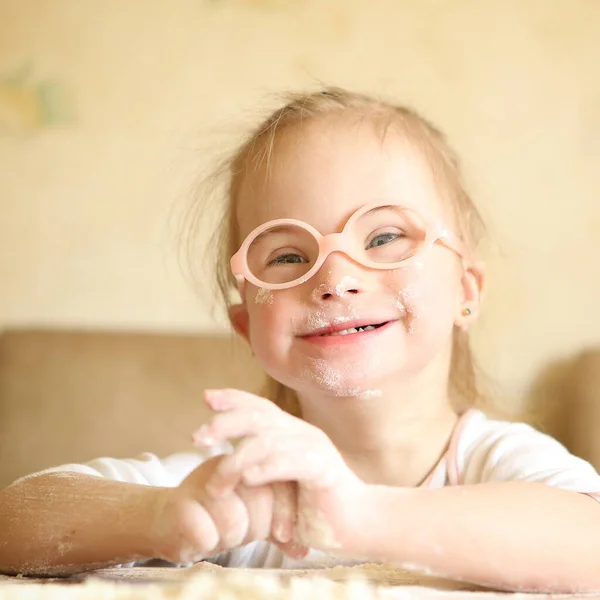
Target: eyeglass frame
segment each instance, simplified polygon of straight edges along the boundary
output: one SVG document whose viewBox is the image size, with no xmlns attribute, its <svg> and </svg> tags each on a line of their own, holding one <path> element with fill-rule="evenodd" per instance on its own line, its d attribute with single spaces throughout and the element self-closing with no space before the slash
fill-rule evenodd
<svg viewBox="0 0 600 600">
<path fill-rule="evenodd" d="M 348 218 L 341 231 L 323 235 L 315 227 L 303 221 L 289 218 L 271 220 L 257 227 L 247 235 L 244 241 L 230 260 L 230 267 L 239 287 L 246 281 L 258 287 L 272 291 L 286 289 L 303 284 L 318 272 L 330 254 L 340 251 L 355 262 L 365 267 L 380 270 L 393 270 L 403 266 L 429 251 L 437 241 L 464 260 L 470 260 L 470 254 L 464 242 L 447 228 L 441 219 L 429 220 L 423 218 L 420 213 L 410 206 L 386 202 L 387 203 L 370 203 L 359 208 Z M 359 259 L 353 255 L 352 248 L 353 244 L 348 239 L 350 235 L 348 231 L 356 220 L 372 210 L 387 207 L 409 210 L 419 216 L 424 226 L 425 238 L 415 252 L 403 260 L 390 263 L 384 263 Z M 259 235 L 268 229 L 283 225 L 291 225 L 299 227 L 311 234 L 317 243 L 319 252 L 314 264 L 304 275 L 286 283 L 270 283 L 259 280 L 251 271 L 247 260 L 249 247 Z"/>
</svg>

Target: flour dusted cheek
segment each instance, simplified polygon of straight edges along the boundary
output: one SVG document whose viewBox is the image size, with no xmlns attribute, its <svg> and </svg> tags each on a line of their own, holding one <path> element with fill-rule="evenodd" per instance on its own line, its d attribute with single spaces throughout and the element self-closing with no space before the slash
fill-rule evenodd
<svg viewBox="0 0 600 600">
<path fill-rule="evenodd" d="M 427 314 L 424 304 L 421 291 L 416 285 L 411 285 L 406 287 L 397 293 L 395 299 L 396 306 L 403 311 L 404 319 L 407 332 L 411 334 L 417 333 L 421 323 Z"/>
<path fill-rule="evenodd" d="M 406 331 L 410 334 L 417 334 L 431 315 L 436 294 L 431 277 L 427 275 L 424 263 L 416 261 L 408 267 L 401 268 L 388 272 L 388 286 L 391 301 L 399 312 L 401 318 L 405 325 Z"/>
<path fill-rule="evenodd" d="M 262 304 L 271 305 L 273 302 L 273 292 L 265 288 L 259 288 L 254 298 L 254 302 L 257 304 Z"/>
</svg>

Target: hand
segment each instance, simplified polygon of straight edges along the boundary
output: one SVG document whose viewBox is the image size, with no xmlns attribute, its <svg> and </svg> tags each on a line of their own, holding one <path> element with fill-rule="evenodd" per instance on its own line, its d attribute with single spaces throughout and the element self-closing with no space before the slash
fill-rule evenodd
<svg viewBox="0 0 600 600">
<path fill-rule="evenodd" d="M 166 489 L 158 519 L 162 542 L 161 546 L 165 549 L 161 558 L 177 563 L 194 562 L 233 548 L 258 540 L 269 539 L 290 556 L 299 557 L 306 555 L 306 549 L 288 541 L 284 543 L 270 536 L 274 524 L 273 515 L 290 513 L 290 506 L 295 503 L 296 493 L 292 484 L 286 483 L 249 487 L 240 482 L 217 499 L 207 492 L 206 485 L 226 457 L 217 456 L 200 465 L 186 477 L 178 487 Z"/>
<path fill-rule="evenodd" d="M 283 540 L 291 539 L 304 545 L 325 550 L 342 549 L 347 546 L 353 527 L 352 506 L 356 506 L 366 486 L 348 467 L 337 449 L 322 430 L 284 412 L 268 400 L 237 390 L 205 391 L 205 403 L 218 414 L 193 435 L 196 445 L 207 445 L 238 438 L 243 438 L 234 452 L 223 459 L 206 483 L 206 490 L 216 498 L 227 497 L 240 481 L 253 488 L 276 483 L 297 482 L 298 493 L 295 514 L 276 514 L 280 530 L 278 537 Z"/>
</svg>

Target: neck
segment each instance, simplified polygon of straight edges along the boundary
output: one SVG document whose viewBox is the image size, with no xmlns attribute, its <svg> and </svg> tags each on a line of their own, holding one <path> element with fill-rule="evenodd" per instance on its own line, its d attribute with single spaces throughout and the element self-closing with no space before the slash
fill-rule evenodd
<svg viewBox="0 0 600 600">
<path fill-rule="evenodd" d="M 437 378 L 423 377 L 400 385 L 394 380 L 380 387 L 381 393 L 367 398 L 299 395 L 303 419 L 323 430 L 342 454 L 350 467 L 366 482 L 393 485 L 417 485 L 425 478 L 444 452 L 457 418 L 449 400 L 445 382 L 441 385 L 432 384 L 432 380 Z"/>
</svg>

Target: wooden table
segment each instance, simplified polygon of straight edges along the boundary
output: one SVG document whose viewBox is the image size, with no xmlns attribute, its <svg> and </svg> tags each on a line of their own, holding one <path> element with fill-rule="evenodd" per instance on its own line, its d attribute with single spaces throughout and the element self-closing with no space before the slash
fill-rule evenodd
<svg viewBox="0 0 600 600">
<path fill-rule="evenodd" d="M 298 571 L 251 569 L 224 569 L 204 562 L 185 569 L 150 567 L 103 569 L 66 578 L 36 578 L 0 576 L 0 600 L 239 600 L 392 600 L 396 599 L 437 600 L 536 600 L 544 598 L 600 599 L 600 595 L 554 595 L 505 593 L 486 590 L 468 585 L 400 570 L 392 566 L 377 565 Z"/>
</svg>

